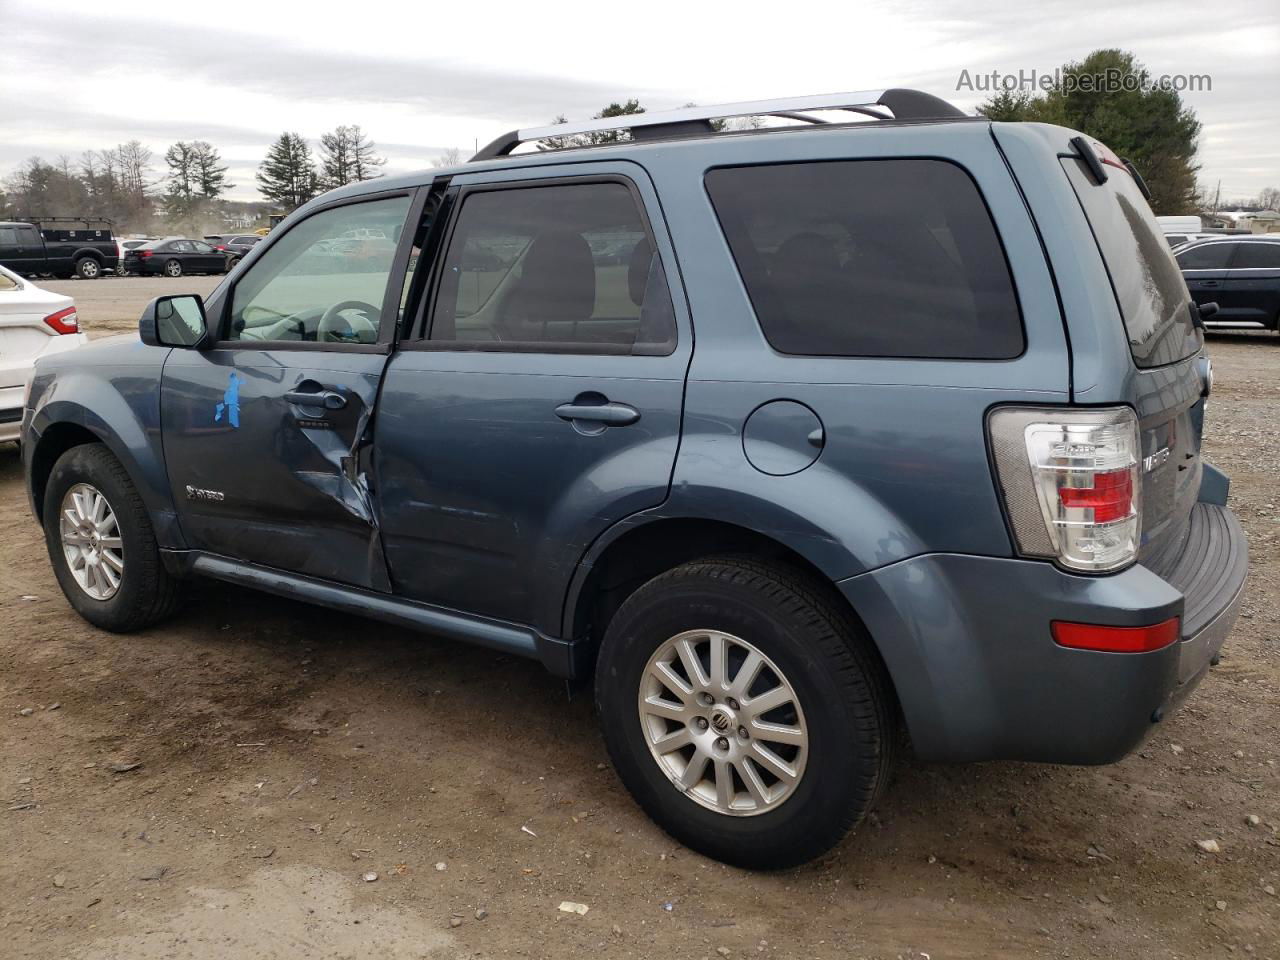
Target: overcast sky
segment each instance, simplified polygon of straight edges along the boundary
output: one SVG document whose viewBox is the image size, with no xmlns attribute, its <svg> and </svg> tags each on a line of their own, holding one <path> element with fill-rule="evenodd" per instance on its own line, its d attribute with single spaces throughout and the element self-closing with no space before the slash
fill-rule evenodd
<svg viewBox="0 0 1280 960">
<path fill-rule="evenodd" d="M 649 108 L 905 85 L 925 89 L 972 111 L 985 96 L 956 88 L 961 73 L 1047 71 L 1105 45 L 1131 50 L 1155 74 L 1210 74 L 1212 91 L 1183 94 L 1204 125 L 1200 145 L 1201 179 L 1221 186 L 1224 199 L 1254 196 L 1265 186 L 1280 186 L 1280 4 L 1276 0 L 1027 2 L 1023 0 L 922 0 L 830 3 L 556 2 L 429 4 L 372 0 L 149 4 L 79 4 L 72 8 L 42 0 L 0 0 L 0 177 L 32 154 L 52 159 L 139 138 L 160 156 L 175 139 L 206 139 L 218 147 L 231 168 L 235 199 L 256 199 L 253 173 L 269 142 L 286 128 L 312 139 L 341 123 L 359 123 L 377 143 L 391 173 L 426 167 L 447 147 L 470 151 L 510 128 L 546 123 L 558 114 L 584 119 L 614 99 L 636 96 Z"/>
</svg>

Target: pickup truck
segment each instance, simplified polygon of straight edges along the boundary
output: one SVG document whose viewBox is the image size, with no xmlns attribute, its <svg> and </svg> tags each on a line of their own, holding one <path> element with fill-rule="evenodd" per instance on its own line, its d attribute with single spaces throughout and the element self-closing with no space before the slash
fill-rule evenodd
<svg viewBox="0 0 1280 960">
<path fill-rule="evenodd" d="M 115 270 L 119 261 L 118 250 L 110 227 L 55 228 L 39 226 L 30 222 L 0 222 L 0 265 L 24 276 L 50 275 L 62 279 L 69 279 L 73 274 L 84 279 L 97 279 L 106 269 Z"/>
</svg>

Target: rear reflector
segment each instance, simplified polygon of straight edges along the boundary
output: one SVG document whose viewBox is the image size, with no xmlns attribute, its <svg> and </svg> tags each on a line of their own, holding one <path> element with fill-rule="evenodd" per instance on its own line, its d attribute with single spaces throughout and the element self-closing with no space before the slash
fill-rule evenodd
<svg viewBox="0 0 1280 960">
<path fill-rule="evenodd" d="M 78 315 L 75 307 L 70 307 L 46 316 L 43 321 L 58 334 L 74 334 L 79 332 L 78 325 Z"/>
<path fill-rule="evenodd" d="M 1059 621 L 1053 621 L 1051 625 L 1052 634 L 1056 643 L 1067 648 L 1120 653 L 1139 653 L 1155 651 L 1171 645 L 1179 638 L 1180 620 L 1176 617 L 1158 624 L 1138 627 L 1119 627 Z"/>
</svg>

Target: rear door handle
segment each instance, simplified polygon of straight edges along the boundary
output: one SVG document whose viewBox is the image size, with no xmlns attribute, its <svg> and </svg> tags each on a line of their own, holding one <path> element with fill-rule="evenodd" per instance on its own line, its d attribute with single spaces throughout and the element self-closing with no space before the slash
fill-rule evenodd
<svg viewBox="0 0 1280 960">
<path fill-rule="evenodd" d="M 1200 280 L 1200 286 L 1204 288 L 1211 288 L 1220 286 L 1220 281 L 1216 280 Z"/>
<path fill-rule="evenodd" d="M 288 402 L 302 406 L 319 407 L 330 410 L 336 410 L 344 408 L 347 403 L 346 397 L 335 391 L 328 389 L 323 389 L 318 391 L 308 391 L 296 390 L 287 392 L 283 397 Z"/>
<path fill-rule="evenodd" d="M 565 421 L 594 423 L 609 426 L 626 426 L 636 423 L 640 418 L 640 413 L 634 408 L 625 404 L 612 402 L 594 403 L 584 403 L 572 402 L 562 404 L 555 409 L 556 415 Z"/>
</svg>

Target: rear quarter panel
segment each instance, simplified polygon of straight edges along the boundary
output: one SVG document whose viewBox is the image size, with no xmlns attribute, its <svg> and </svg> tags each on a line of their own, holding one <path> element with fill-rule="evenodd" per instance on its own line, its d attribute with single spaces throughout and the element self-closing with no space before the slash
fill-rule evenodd
<svg viewBox="0 0 1280 960">
<path fill-rule="evenodd" d="M 1068 400 L 1067 344 L 1054 287 L 1030 216 L 986 123 L 972 122 L 731 138 L 639 156 L 659 188 L 691 305 L 697 342 L 687 386 L 684 428 L 669 501 L 657 512 L 667 516 L 715 517 L 767 534 L 793 548 L 835 581 L 930 550 L 1010 556 L 1011 546 L 988 464 L 983 417 L 991 404 L 1015 402 L 1062 403 Z M 736 164 L 922 156 L 956 162 L 972 176 L 991 211 L 1010 263 L 1024 320 L 1027 350 L 1013 361 L 976 361 L 803 357 L 775 353 L 763 335 L 702 181 L 709 168 Z M 745 419 L 761 404 L 778 399 L 797 400 L 818 413 L 826 429 L 826 444 L 814 465 L 788 477 L 757 472 L 745 457 L 742 436 Z"/>
</svg>

